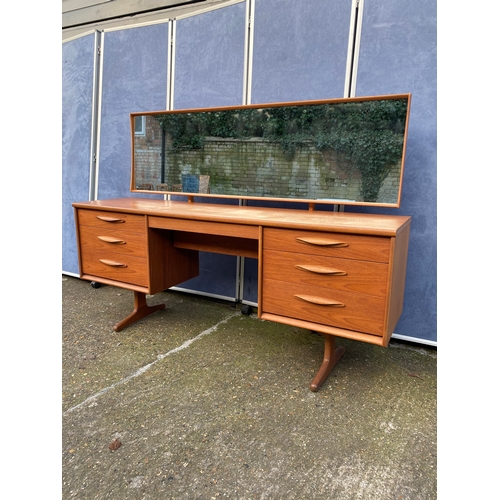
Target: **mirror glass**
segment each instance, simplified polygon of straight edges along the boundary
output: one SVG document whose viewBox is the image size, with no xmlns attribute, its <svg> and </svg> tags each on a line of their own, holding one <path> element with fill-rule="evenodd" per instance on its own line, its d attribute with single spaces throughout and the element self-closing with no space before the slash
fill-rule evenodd
<svg viewBox="0 0 500 500">
<path fill-rule="evenodd" d="M 353 205 L 355 204 L 399 207 L 411 94 L 228 107 L 131 113 L 132 151 L 131 191 L 253 199 L 269 199 Z"/>
</svg>

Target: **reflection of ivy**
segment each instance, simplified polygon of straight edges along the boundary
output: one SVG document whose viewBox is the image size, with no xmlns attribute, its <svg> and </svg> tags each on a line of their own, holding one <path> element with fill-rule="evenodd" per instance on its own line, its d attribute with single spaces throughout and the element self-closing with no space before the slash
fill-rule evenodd
<svg viewBox="0 0 500 500">
<path fill-rule="evenodd" d="M 192 114 L 167 114 L 155 116 L 161 127 L 169 134 L 172 141 L 171 149 L 175 150 L 188 149 L 198 149 L 203 148 L 205 138 L 200 127 L 200 122 L 203 121 L 204 114 L 196 115 L 196 119 L 192 119 Z"/>
<path fill-rule="evenodd" d="M 377 200 L 379 190 L 391 167 L 401 159 L 407 106 L 407 99 L 388 99 L 333 104 L 288 106 L 282 106 L 259 109 L 250 108 L 241 110 L 165 114 L 156 116 L 161 126 L 169 135 L 172 141 L 170 148 L 174 150 L 203 149 L 206 137 L 215 137 L 241 139 L 257 137 L 280 145 L 286 157 L 291 160 L 297 151 L 303 147 L 312 145 L 320 151 L 332 150 L 343 155 L 360 170 L 362 177 L 361 195 L 364 201 L 372 202 Z"/>
<path fill-rule="evenodd" d="M 377 200 L 379 190 L 391 167 L 401 160 L 405 125 L 407 103 L 405 99 L 396 100 L 368 101 L 361 103 L 346 103 L 341 107 L 336 108 L 334 113 L 329 113 L 323 123 L 324 128 L 318 131 L 315 144 L 319 150 L 332 149 L 345 155 L 360 170 L 362 177 L 361 195 L 364 201 L 372 202 Z"/>
<path fill-rule="evenodd" d="M 252 137 L 262 137 L 262 114 L 257 110 L 251 109 L 232 110 L 213 112 L 185 113 L 175 114 L 176 113 L 155 116 L 160 125 L 169 135 L 172 141 L 170 148 L 174 150 L 199 149 L 204 147 L 206 137 L 215 137 L 241 139 L 248 139 Z"/>
</svg>

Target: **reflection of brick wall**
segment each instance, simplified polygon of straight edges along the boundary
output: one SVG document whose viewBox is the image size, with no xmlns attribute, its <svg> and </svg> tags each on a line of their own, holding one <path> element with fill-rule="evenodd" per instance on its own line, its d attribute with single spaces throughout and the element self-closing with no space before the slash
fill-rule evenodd
<svg viewBox="0 0 500 500">
<path fill-rule="evenodd" d="M 158 123 L 154 117 L 146 116 L 146 131 L 145 135 L 134 135 L 134 142 L 135 170 L 135 177 L 136 185 L 150 183 L 155 187 L 160 183 L 160 179 L 159 168 L 161 164 L 161 130 Z"/>
<path fill-rule="evenodd" d="M 312 147 L 304 147 L 296 151 L 291 161 L 286 157 L 280 146 L 256 139 L 242 142 L 230 139 L 207 138 L 204 150 L 190 150 L 175 152 L 167 151 L 165 180 L 171 190 L 181 183 L 181 174 L 199 174 L 210 175 L 210 193 L 240 196 L 254 196 L 261 197 L 360 200 L 361 174 L 349 161 L 332 151 L 320 152 Z M 148 182 L 157 185 L 160 181 L 159 173 L 153 174 L 150 161 L 154 161 L 155 170 L 159 171 L 161 138 L 157 140 L 157 132 L 143 145 L 136 139 L 137 172 L 136 183 Z M 399 169 L 387 178 L 379 197 L 379 203 L 395 203 L 398 195 Z"/>
<path fill-rule="evenodd" d="M 379 191 L 378 199 L 380 203 L 397 203 L 398 199 L 399 190 L 400 184 L 400 168 L 398 165 L 397 169 L 394 167 L 384 181 Z"/>
</svg>

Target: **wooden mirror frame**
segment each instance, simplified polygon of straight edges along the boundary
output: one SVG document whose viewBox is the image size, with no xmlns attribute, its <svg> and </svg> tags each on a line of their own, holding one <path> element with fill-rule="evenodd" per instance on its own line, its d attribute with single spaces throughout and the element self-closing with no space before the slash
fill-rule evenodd
<svg viewBox="0 0 500 500">
<path fill-rule="evenodd" d="M 388 95 L 322 100 L 298 101 L 237 106 L 139 112 L 130 113 L 132 156 L 130 192 L 139 193 L 187 196 L 190 200 L 194 196 L 324 204 L 375 206 L 396 208 L 400 205 L 410 106 L 411 94 Z M 254 191 L 268 189 L 266 194 L 240 191 L 222 192 L 220 186 L 238 179 L 235 175 L 224 179 L 221 184 L 214 183 L 222 170 L 241 175 L 240 183 L 244 184 L 246 176 L 258 177 L 257 171 L 265 171 L 259 180 L 268 179 L 263 183 L 254 182 Z M 179 165 L 189 155 L 202 155 L 203 168 L 194 167 L 191 172 L 185 162 L 183 178 L 175 177 L 176 182 L 164 177 L 166 163 L 171 159 Z M 334 196 L 310 196 L 311 192 L 329 194 L 328 185 L 332 191 L 344 193 L 359 192 L 362 199 Z M 146 175 L 153 164 L 148 158 L 154 158 L 161 163 L 154 178 Z M 386 179 L 390 196 L 379 200 L 380 187 Z M 148 136 L 148 116 L 156 119 L 157 129 Z M 325 133 L 312 133 L 320 129 L 318 122 L 327 112 L 329 122 L 322 122 Z M 216 150 L 225 149 L 215 166 L 211 163 Z M 237 159 L 228 156 L 227 149 L 240 148 Z M 192 130 L 192 135 L 178 135 L 181 127 Z M 248 135 L 248 126 L 259 131 L 260 136 Z M 217 129 L 225 132 L 205 135 L 197 133 Z M 320 178 L 313 190 L 309 181 Z M 396 100 L 402 102 L 391 107 L 387 104 Z M 377 192 L 377 199 L 366 199 L 373 196 L 370 191 Z M 136 134 L 136 123 L 144 128 Z M 207 153 L 204 148 L 209 142 L 211 150 Z M 170 127 L 171 134 L 160 132 Z M 244 138 L 237 138 L 242 128 Z M 226 128 L 229 122 L 237 128 Z M 296 154 L 306 156 L 298 161 Z M 289 129 L 289 134 L 283 133 L 283 129 Z M 138 160 L 140 154 L 146 160 Z M 290 194 L 282 195 L 287 189 Z M 369 120 L 361 121 L 367 115 Z M 291 170 L 295 171 L 287 178 Z"/>
</svg>

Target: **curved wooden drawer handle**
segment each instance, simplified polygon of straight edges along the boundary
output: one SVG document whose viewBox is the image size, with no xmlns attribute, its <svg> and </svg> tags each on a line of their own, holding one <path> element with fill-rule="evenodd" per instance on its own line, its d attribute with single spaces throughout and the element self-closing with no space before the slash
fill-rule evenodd
<svg viewBox="0 0 500 500">
<path fill-rule="evenodd" d="M 306 271 L 317 274 L 344 276 L 348 274 L 343 271 L 338 269 L 321 266 L 307 265 L 295 265 L 295 268 L 300 269 L 298 270 Z"/>
<path fill-rule="evenodd" d="M 101 216 L 95 216 L 100 220 L 101 220 L 105 222 L 116 223 L 123 223 L 126 221 L 123 219 L 116 218 Z"/>
<path fill-rule="evenodd" d="M 118 262 L 105 259 L 99 259 L 99 261 L 106 265 L 108 265 L 114 267 L 119 267 L 123 268 L 127 267 L 127 265 L 123 263 Z"/>
<path fill-rule="evenodd" d="M 348 243 L 327 238 L 317 237 L 297 237 L 296 240 L 302 243 L 318 246 L 341 247 L 347 247 Z"/>
<path fill-rule="evenodd" d="M 98 236 L 96 237 L 102 241 L 113 244 L 123 244 L 127 243 L 123 240 L 120 240 L 115 238 L 104 236 Z"/>
<path fill-rule="evenodd" d="M 345 307 L 345 304 L 329 299 L 325 299 L 325 298 L 306 295 L 294 295 L 295 298 L 303 301 L 317 305 L 323 306 L 338 307 Z"/>
</svg>

